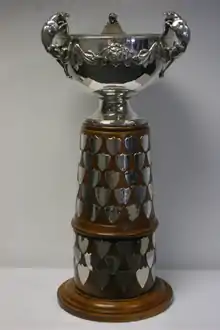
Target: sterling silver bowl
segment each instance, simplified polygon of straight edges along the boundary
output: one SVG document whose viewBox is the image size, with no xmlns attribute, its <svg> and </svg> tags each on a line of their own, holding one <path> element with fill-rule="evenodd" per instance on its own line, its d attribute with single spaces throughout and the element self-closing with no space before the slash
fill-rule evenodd
<svg viewBox="0 0 220 330">
<path fill-rule="evenodd" d="M 187 48 L 190 38 L 190 30 L 186 22 L 179 15 L 174 12 L 167 12 L 165 16 L 164 31 L 160 34 L 126 34 L 121 28 L 115 14 L 110 14 L 108 22 L 102 34 L 96 35 L 79 35 L 69 34 L 69 29 L 67 21 L 69 15 L 65 13 L 57 13 L 50 18 L 43 26 L 41 36 L 43 44 L 47 52 L 51 54 L 63 68 L 66 74 L 70 78 L 74 78 L 82 83 L 92 91 L 102 95 L 114 91 L 128 95 L 136 93 L 147 86 L 157 76 L 162 77 L 167 69 Z"/>
</svg>

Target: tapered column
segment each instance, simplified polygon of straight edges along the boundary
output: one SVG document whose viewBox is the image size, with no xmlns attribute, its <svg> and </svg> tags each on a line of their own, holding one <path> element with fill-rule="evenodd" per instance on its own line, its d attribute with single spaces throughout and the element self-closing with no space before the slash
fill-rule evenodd
<svg viewBox="0 0 220 330">
<path fill-rule="evenodd" d="M 98 128 L 83 126 L 80 139 L 80 145 L 81 155 L 78 168 L 78 179 L 79 187 L 76 202 L 76 214 L 72 222 L 76 235 L 74 251 L 75 283 L 80 290 L 93 296 L 112 299 L 132 298 L 146 292 L 153 286 L 155 279 L 155 264 L 156 260 L 155 237 L 155 230 L 157 226 L 153 203 L 153 188 L 150 149 L 150 141 L 149 128 L 147 124 L 129 128 Z"/>
</svg>

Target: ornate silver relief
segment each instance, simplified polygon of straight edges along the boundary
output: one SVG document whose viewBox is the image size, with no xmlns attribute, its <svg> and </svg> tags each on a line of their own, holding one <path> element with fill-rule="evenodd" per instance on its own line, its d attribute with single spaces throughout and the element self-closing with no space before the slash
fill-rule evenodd
<svg viewBox="0 0 220 330">
<path fill-rule="evenodd" d="M 72 78 L 72 74 L 69 71 L 69 65 L 71 46 L 71 38 L 69 34 L 69 29 L 67 21 L 69 14 L 60 12 L 50 17 L 48 21 L 44 25 L 41 32 L 41 39 L 46 51 L 52 55 L 63 68 L 65 73 L 67 77 Z"/>
<path fill-rule="evenodd" d="M 156 42 L 152 45 L 150 49 L 141 49 L 140 51 L 136 51 L 136 50 L 128 47 L 122 43 L 112 41 L 107 47 L 105 47 L 100 51 L 96 53 L 91 50 L 84 51 L 77 42 L 74 46 L 72 50 L 74 54 L 74 68 L 77 72 L 80 66 L 84 63 L 91 65 L 97 65 L 101 66 L 109 64 L 116 67 L 120 65 L 123 65 L 129 68 L 132 64 L 145 66 L 150 61 L 152 61 L 156 51 L 157 51 L 158 45 Z"/>
<path fill-rule="evenodd" d="M 144 34 L 140 35 L 132 34 L 126 34 L 120 29 L 117 34 L 111 33 L 96 35 L 91 35 L 69 34 L 69 29 L 67 21 L 69 14 L 60 12 L 50 17 L 43 27 L 41 33 L 41 39 L 46 51 L 52 55 L 63 68 L 67 76 L 71 78 L 74 76 L 78 81 L 88 86 L 91 90 L 100 92 L 102 90 L 112 88 L 116 85 L 122 89 L 131 92 L 140 90 L 140 87 L 147 86 L 152 77 L 158 75 L 162 77 L 168 68 L 187 48 L 191 35 L 190 30 L 186 22 L 181 16 L 174 12 L 168 12 L 165 14 L 164 31 L 160 34 Z M 115 74 L 111 78 L 110 71 L 114 70 Z M 119 68 L 120 72 L 115 71 Z M 96 66 L 96 72 L 93 71 Z M 137 76 L 137 71 L 140 72 Z"/>
<path fill-rule="evenodd" d="M 161 39 L 162 41 L 162 57 L 167 61 L 163 68 L 160 72 L 159 77 L 163 77 L 165 72 L 170 66 L 180 55 L 186 51 L 189 42 L 191 37 L 191 32 L 187 23 L 180 15 L 172 11 L 170 11 L 165 13 L 165 18 L 164 31 Z M 170 42 L 170 32 L 173 32 L 173 35 Z"/>
</svg>

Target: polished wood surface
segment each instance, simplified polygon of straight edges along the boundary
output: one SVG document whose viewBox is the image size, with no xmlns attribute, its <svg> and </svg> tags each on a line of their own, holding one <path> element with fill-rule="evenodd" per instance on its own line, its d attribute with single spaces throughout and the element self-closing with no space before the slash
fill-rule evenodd
<svg viewBox="0 0 220 330">
<path fill-rule="evenodd" d="M 168 283 L 157 277 L 154 287 L 147 293 L 131 299 L 119 300 L 111 300 L 96 298 L 83 293 L 76 287 L 73 279 L 68 280 L 59 287 L 57 295 L 58 295 L 58 301 L 61 307 L 70 314 L 86 319 L 90 320 L 108 322 L 122 322 L 135 321 L 151 317 L 163 312 L 169 307 L 173 299 L 173 294 L 172 289 Z"/>
<path fill-rule="evenodd" d="M 78 233 L 89 236 L 96 237 L 101 237 L 105 238 L 109 237 L 113 238 L 117 237 L 126 238 L 132 237 L 134 238 L 141 237 L 147 235 L 152 232 L 155 231 L 158 225 L 158 220 L 155 218 L 151 219 L 151 224 L 147 227 L 147 223 L 144 218 L 141 222 L 142 226 L 138 226 L 135 224 L 131 224 L 128 231 L 126 224 L 122 223 L 116 226 L 111 226 L 107 224 L 100 225 L 95 223 L 88 222 L 88 220 L 81 218 L 79 222 L 78 219 L 74 218 L 71 223 L 74 230 Z"/>
</svg>

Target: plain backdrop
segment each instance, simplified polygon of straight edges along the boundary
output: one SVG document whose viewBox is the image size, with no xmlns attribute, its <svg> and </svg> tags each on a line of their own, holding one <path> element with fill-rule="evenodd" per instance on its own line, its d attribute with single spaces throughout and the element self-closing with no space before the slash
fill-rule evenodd
<svg viewBox="0 0 220 330">
<path fill-rule="evenodd" d="M 79 151 L 79 132 L 82 121 L 94 112 L 98 104 L 96 97 L 85 92 L 83 88 L 75 82 L 67 79 L 59 65 L 46 53 L 41 44 L 40 33 L 43 24 L 55 11 L 66 11 L 71 14 L 70 23 L 71 33 L 100 33 L 110 12 L 116 12 L 123 27 L 128 32 L 162 32 L 163 20 L 163 12 L 167 10 L 178 11 L 188 22 L 192 31 L 192 39 L 186 54 L 173 65 L 167 73 L 166 77 L 142 92 L 132 100 L 132 106 L 140 115 L 148 119 L 151 127 L 153 169 L 156 213 L 160 223 L 157 233 L 158 268 L 219 268 L 220 232 L 220 68 L 219 60 L 220 46 L 219 1 L 191 0 L 114 0 L 47 0 L 33 1 L 1 0 L 0 5 L 0 154 L 0 266 L 35 267 L 72 267 L 72 252 L 73 238 L 70 222 L 74 212 L 77 187 L 76 174 Z"/>
</svg>

